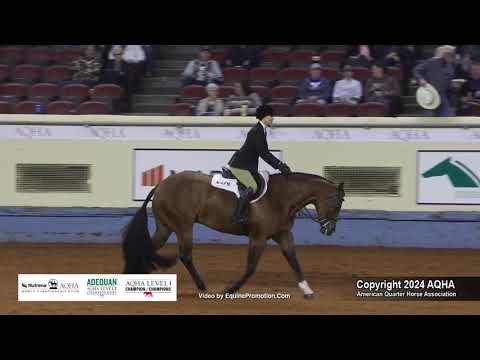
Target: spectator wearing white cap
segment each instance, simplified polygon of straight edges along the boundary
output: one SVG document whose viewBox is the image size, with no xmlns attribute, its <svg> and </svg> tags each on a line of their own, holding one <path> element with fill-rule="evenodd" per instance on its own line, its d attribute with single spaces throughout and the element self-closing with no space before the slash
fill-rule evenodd
<svg viewBox="0 0 480 360">
<path fill-rule="evenodd" d="M 329 100 L 331 96 L 332 92 L 332 88 L 329 80 L 322 76 L 322 66 L 317 63 L 313 63 L 310 68 L 310 76 L 304 80 L 299 89 L 299 98 L 298 103 L 307 102 L 314 102 L 322 104 L 326 104 Z"/>
<path fill-rule="evenodd" d="M 183 85 L 185 86 L 194 84 L 197 85 L 206 85 L 210 83 L 214 83 L 221 84 L 223 81 L 223 75 L 221 71 L 220 67 L 217 61 L 211 59 L 211 55 L 210 51 L 208 47 L 203 47 L 199 54 L 199 58 L 189 62 L 182 75 L 183 79 Z"/>
<path fill-rule="evenodd" d="M 451 46 L 446 45 L 437 48 L 434 57 L 425 61 L 414 68 L 413 73 L 420 86 L 427 86 L 427 84 L 431 84 L 439 93 L 441 101 L 440 105 L 437 109 L 431 110 L 424 109 L 424 116 L 438 116 L 443 117 L 454 116 L 453 112 L 450 106 L 450 92 L 453 78 L 455 73 L 453 64 L 455 60 L 455 48 Z"/>
<path fill-rule="evenodd" d="M 224 105 L 223 100 L 218 97 L 219 89 L 218 85 L 214 83 L 211 83 L 206 86 L 207 98 L 200 100 L 197 106 L 196 113 L 197 116 L 221 116 L 224 111 Z"/>
<path fill-rule="evenodd" d="M 337 103 L 348 103 L 357 104 L 362 97 L 362 87 L 361 82 L 353 78 L 353 73 L 351 65 L 345 65 L 343 69 L 343 79 L 336 82 L 334 87 L 333 96 L 333 101 Z"/>
</svg>

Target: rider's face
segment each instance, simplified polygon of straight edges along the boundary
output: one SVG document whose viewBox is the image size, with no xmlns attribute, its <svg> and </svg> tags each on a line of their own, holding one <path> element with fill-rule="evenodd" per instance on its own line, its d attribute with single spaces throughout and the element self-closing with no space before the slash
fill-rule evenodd
<svg viewBox="0 0 480 360">
<path fill-rule="evenodd" d="M 262 120 L 264 124 L 268 126 L 269 127 L 271 127 L 273 124 L 273 120 L 274 120 L 273 116 L 269 116 L 271 115 L 267 116 Z"/>
</svg>

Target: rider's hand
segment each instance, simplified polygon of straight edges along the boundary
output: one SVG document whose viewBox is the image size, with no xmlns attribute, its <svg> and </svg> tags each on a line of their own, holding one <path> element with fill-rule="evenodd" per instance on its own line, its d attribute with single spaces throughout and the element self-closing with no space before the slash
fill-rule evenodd
<svg viewBox="0 0 480 360">
<path fill-rule="evenodd" d="M 284 175 L 287 175 L 291 174 L 291 170 L 288 165 L 282 162 L 282 164 L 281 162 L 279 168 L 280 172 Z"/>
</svg>

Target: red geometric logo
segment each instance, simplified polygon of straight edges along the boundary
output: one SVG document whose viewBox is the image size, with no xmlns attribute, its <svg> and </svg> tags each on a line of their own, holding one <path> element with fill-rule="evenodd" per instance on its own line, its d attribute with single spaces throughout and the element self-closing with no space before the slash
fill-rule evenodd
<svg viewBox="0 0 480 360">
<path fill-rule="evenodd" d="M 144 294 L 145 297 L 153 297 L 153 293 L 150 291 L 145 291 Z"/>
<path fill-rule="evenodd" d="M 154 186 L 163 181 L 164 175 L 164 167 L 165 166 L 161 165 L 160 166 L 153 168 L 142 173 L 142 186 Z"/>
</svg>

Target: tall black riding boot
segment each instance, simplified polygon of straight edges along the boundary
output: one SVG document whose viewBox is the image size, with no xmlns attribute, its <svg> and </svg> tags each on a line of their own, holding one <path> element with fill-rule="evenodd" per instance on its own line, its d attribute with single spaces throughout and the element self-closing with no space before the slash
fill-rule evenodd
<svg viewBox="0 0 480 360">
<path fill-rule="evenodd" d="M 253 191 L 251 187 L 247 189 L 240 189 L 240 197 L 238 201 L 238 205 L 233 218 L 234 223 L 241 225 L 246 225 L 248 221 L 248 212 L 251 198 L 253 195 Z"/>
</svg>

